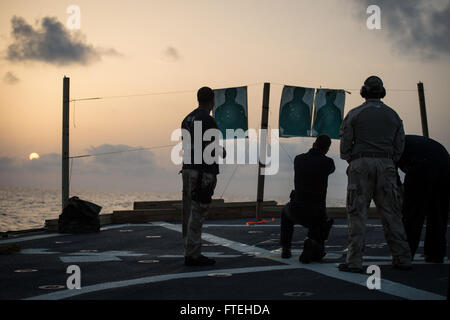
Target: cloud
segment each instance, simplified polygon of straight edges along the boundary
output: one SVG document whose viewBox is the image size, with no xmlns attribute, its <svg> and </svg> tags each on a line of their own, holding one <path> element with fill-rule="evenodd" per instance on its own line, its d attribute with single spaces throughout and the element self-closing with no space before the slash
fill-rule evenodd
<svg viewBox="0 0 450 320">
<path fill-rule="evenodd" d="M 141 149 L 143 147 L 139 146 L 135 147 L 123 144 L 114 145 L 108 144 L 104 144 L 99 146 L 92 146 L 86 150 L 89 154 L 98 156 L 87 159 L 83 164 L 83 171 L 87 170 L 91 172 L 106 173 L 114 171 L 119 174 L 133 175 L 138 177 L 152 171 L 156 165 L 155 156 L 151 150 L 142 150 L 127 152 L 122 151 Z"/>
<path fill-rule="evenodd" d="M 36 27 L 36 29 L 20 17 L 14 16 L 11 20 L 13 42 L 8 46 L 7 51 L 6 59 L 12 62 L 31 61 L 39 61 L 57 65 L 62 65 L 77 64 L 86 65 L 100 60 L 103 55 L 119 55 L 115 49 L 111 49 L 97 48 L 90 44 L 86 43 L 81 33 L 77 32 L 72 34 L 54 17 L 44 17 L 40 22 L 40 28 Z"/>
<path fill-rule="evenodd" d="M 20 80 L 19 78 L 15 76 L 12 72 L 7 72 L 4 77 L 3 79 L 6 84 L 12 85 L 17 84 Z"/>
<path fill-rule="evenodd" d="M 6 157 L 0 157 L 0 173 L 1 171 L 5 171 L 5 172 L 12 168 L 14 165 L 14 160 L 12 158 Z"/>
<path fill-rule="evenodd" d="M 0 157 L 0 185 L 11 186 L 29 186 L 52 187 L 58 187 L 61 182 L 60 174 L 61 172 L 61 156 L 55 153 L 51 153 L 49 154 L 43 154 L 39 159 L 33 160 L 28 160 L 28 158 L 19 159 L 7 157 Z"/>
<path fill-rule="evenodd" d="M 164 50 L 163 55 L 164 56 L 163 60 L 170 62 L 174 62 L 179 61 L 181 57 L 179 52 L 176 48 L 172 46 L 169 46 Z"/>
<path fill-rule="evenodd" d="M 40 172 L 45 173 L 61 166 L 61 155 L 54 153 L 40 155 L 39 159 L 32 160 L 24 159 L 18 159 L 7 157 L 0 157 L 0 171 L 6 172 L 27 171 L 31 172 L 36 170 Z"/>
<path fill-rule="evenodd" d="M 40 170 L 44 172 L 48 172 L 61 167 L 61 155 L 56 153 L 48 153 L 50 154 L 46 154 L 40 155 L 40 159 L 30 160 L 25 160 L 22 164 L 21 168 L 26 170 L 29 169 L 34 171 L 36 170 Z"/>
<path fill-rule="evenodd" d="M 444 55 L 450 55 L 450 1 L 446 0 L 437 1 L 415 0 L 402 1 L 384 0 L 356 0 L 357 5 L 361 6 L 361 9 L 365 11 L 369 5 L 378 5 L 381 10 L 381 25 L 382 29 L 387 31 L 387 36 L 392 43 L 403 53 L 413 53 L 425 58 L 433 58 Z"/>
</svg>

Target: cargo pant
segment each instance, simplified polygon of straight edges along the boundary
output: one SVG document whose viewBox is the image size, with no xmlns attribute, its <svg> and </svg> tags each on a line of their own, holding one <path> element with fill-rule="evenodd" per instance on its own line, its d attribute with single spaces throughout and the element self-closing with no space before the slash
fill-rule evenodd
<svg viewBox="0 0 450 320">
<path fill-rule="evenodd" d="M 401 210 L 401 206 L 402 200 L 400 187 L 397 183 L 397 172 L 392 160 L 383 158 L 360 158 L 352 161 L 349 166 L 348 171 L 347 208 L 348 218 L 348 237 L 349 243 L 346 261 L 350 267 L 362 268 L 362 260 L 365 243 L 365 234 L 367 215 L 371 200 L 373 199 L 382 223 L 385 239 L 390 249 L 393 260 L 393 265 L 411 266 L 411 255 L 406 235 L 402 221 Z"/>
<path fill-rule="evenodd" d="M 210 203 L 210 199 L 200 199 L 198 196 L 200 185 L 203 190 L 210 190 L 211 196 L 216 185 L 217 179 L 215 174 L 201 172 L 202 181 L 199 181 L 200 172 L 198 170 L 188 169 L 182 169 L 183 189 L 183 217 L 182 231 L 185 253 L 185 257 L 198 258 L 201 254 L 201 236 L 203 223 L 206 217 Z"/>
</svg>

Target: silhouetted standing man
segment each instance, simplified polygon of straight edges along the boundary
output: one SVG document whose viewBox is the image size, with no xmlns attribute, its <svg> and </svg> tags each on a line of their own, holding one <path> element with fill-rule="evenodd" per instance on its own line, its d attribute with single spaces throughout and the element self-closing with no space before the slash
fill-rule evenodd
<svg viewBox="0 0 450 320">
<path fill-rule="evenodd" d="M 183 186 L 183 226 L 182 230 L 185 250 L 185 265 L 192 266 L 213 265 L 216 261 L 201 255 L 201 236 L 203 223 L 205 219 L 217 181 L 216 175 L 219 173 L 219 167 L 217 162 L 210 164 L 205 163 L 203 156 L 204 148 L 214 141 L 203 141 L 203 136 L 206 131 L 210 129 L 218 129 L 216 122 L 210 115 L 214 105 L 214 94 L 213 90 L 207 87 L 203 87 L 198 90 L 197 95 L 199 106 L 188 115 L 184 119 L 181 126 L 184 131 L 183 136 L 183 166 L 182 170 Z M 195 145 L 199 142 L 194 138 L 201 135 L 200 145 Z M 199 157 L 195 156 L 197 152 Z"/>
<path fill-rule="evenodd" d="M 386 93 L 382 80 L 374 75 L 365 80 L 360 93 L 366 100 L 362 105 L 349 111 L 342 124 L 340 132 L 341 140 L 340 148 L 341 158 L 349 162 L 348 172 L 347 205 L 349 240 L 346 263 L 339 265 L 339 270 L 346 272 L 364 272 L 362 267 L 367 215 L 371 200 L 373 199 L 380 215 L 386 240 L 392 255 L 392 264 L 394 268 L 405 270 L 411 269 L 411 256 L 401 216 L 401 195 L 397 182 L 397 170 L 395 164 L 400 158 L 403 152 L 405 135 L 402 121 L 396 112 L 380 100 Z"/>
<path fill-rule="evenodd" d="M 426 262 L 442 263 L 446 254 L 446 237 L 448 217 L 450 185 L 450 160 L 448 151 L 439 143 L 429 138 L 415 135 L 407 135 L 405 141 L 405 150 L 398 164 L 399 168 L 406 173 L 404 183 L 403 220 L 413 258 L 418 247 L 425 218 L 426 216 L 426 231 L 424 245 L 424 253 Z"/>
</svg>

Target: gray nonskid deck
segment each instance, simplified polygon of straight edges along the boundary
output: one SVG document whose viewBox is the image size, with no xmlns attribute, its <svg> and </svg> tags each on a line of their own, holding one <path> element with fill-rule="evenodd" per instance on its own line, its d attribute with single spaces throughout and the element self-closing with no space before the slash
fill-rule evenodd
<svg viewBox="0 0 450 320">
<path fill-rule="evenodd" d="M 0 299 L 147 299 L 156 300 L 229 299 L 237 300 L 342 299 L 400 299 L 441 300 L 446 299 L 448 283 L 448 260 L 443 264 L 427 264 L 423 260 L 421 247 L 415 259 L 413 270 L 407 272 L 392 269 L 388 250 L 380 223 L 377 219 L 371 219 L 368 223 L 365 256 L 365 265 L 378 265 L 381 270 L 381 290 L 369 290 L 366 285 L 369 274 L 354 274 L 338 272 L 337 265 L 345 260 L 347 229 L 344 219 L 337 219 L 327 243 L 327 255 L 322 263 L 300 264 L 298 260 L 307 231 L 298 225 L 295 229 L 293 244 L 293 257 L 289 259 L 280 259 L 279 234 L 279 220 L 269 223 L 246 226 L 243 219 L 217 221 L 207 221 L 204 226 L 203 239 L 203 253 L 217 260 L 213 267 L 186 267 L 183 263 L 183 249 L 180 224 L 158 222 L 143 224 L 110 225 L 102 228 L 100 233 L 83 235 L 35 234 L 0 241 L 0 244 L 19 243 L 22 248 L 20 253 L 0 256 L 1 284 Z M 66 284 L 69 275 L 65 272 L 70 265 L 79 266 L 81 273 L 81 289 L 67 289 Z M 41 289 L 50 285 L 59 285 L 50 289 Z"/>
</svg>

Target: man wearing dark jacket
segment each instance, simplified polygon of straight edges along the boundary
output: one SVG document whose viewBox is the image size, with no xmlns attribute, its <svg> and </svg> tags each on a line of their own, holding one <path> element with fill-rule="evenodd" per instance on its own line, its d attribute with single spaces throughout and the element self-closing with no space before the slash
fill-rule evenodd
<svg viewBox="0 0 450 320">
<path fill-rule="evenodd" d="M 308 263 L 312 261 L 319 261 L 325 256 L 324 243 L 327 238 L 332 226 L 333 220 L 326 217 L 326 198 L 328 182 L 328 176 L 335 171 L 334 161 L 330 158 L 325 156 L 328 151 L 331 144 L 331 139 L 326 135 L 319 135 L 313 145 L 313 148 L 306 153 L 296 156 L 294 163 L 295 179 L 295 189 L 291 193 L 290 201 L 283 209 L 281 216 L 281 224 L 280 243 L 282 247 L 282 258 L 291 258 L 291 245 L 294 227 L 294 223 L 302 225 L 308 229 L 308 237 L 304 243 L 304 249 L 299 259 L 303 263 Z"/>
<path fill-rule="evenodd" d="M 203 152 L 208 145 L 218 141 L 203 141 L 203 137 L 205 132 L 212 129 L 219 130 L 215 120 L 209 115 L 214 105 L 214 93 L 212 89 L 208 87 L 203 87 L 198 90 L 197 97 L 200 105 L 183 119 L 181 127 L 184 131 L 183 136 L 183 149 L 184 153 L 183 158 L 182 176 L 183 182 L 183 217 L 182 232 L 184 241 L 185 253 L 185 265 L 190 266 L 198 266 L 213 265 L 216 261 L 201 254 L 201 236 L 203 223 L 207 215 L 216 184 L 219 171 L 219 167 L 217 161 L 208 165 L 203 156 Z M 201 137 L 200 141 L 196 141 L 196 137 Z"/>
<path fill-rule="evenodd" d="M 450 160 L 448 151 L 439 143 L 426 137 L 414 135 L 406 135 L 404 152 L 397 164 L 400 169 L 406 173 L 404 183 L 403 221 L 412 256 L 413 257 L 418 247 L 425 218 L 426 216 L 426 231 L 424 245 L 424 253 L 426 262 L 442 263 L 446 253 L 446 238 L 449 204 L 450 182 Z"/>
</svg>

